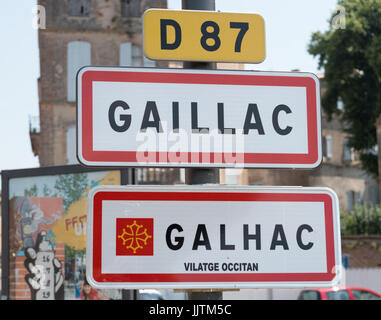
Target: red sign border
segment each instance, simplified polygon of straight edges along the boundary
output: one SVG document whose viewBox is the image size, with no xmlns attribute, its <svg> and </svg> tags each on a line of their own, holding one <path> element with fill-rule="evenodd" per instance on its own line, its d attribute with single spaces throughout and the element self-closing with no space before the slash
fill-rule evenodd
<svg viewBox="0 0 381 320">
<path fill-rule="evenodd" d="M 81 79 L 81 86 L 77 89 L 81 90 L 81 112 L 82 122 L 77 124 L 81 126 L 82 132 L 80 155 L 84 161 L 84 165 L 99 165 L 116 163 L 137 164 L 138 151 L 93 151 L 93 82 L 99 81 L 110 82 L 170 83 L 193 84 L 213 84 L 246 86 L 250 85 L 263 86 L 306 87 L 307 107 L 308 153 L 245 153 L 239 157 L 234 157 L 234 161 L 247 167 L 253 167 L 257 164 L 271 167 L 276 164 L 283 165 L 304 165 L 314 167 L 320 165 L 319 156 L 319 134 L 317 108 L 317 85 L 314 77 L 289 75 L 266 75 L 214 73 L 181 72 L 182 68 L 175 72 L 165 71 L 161 72 L 147 71 L 138 71 L 120 70 L 97 70 L 85 68 L 83 72 L 79 72 Z M 222 159 L 222 164 L 233 164 L 226 160 L 223 153 L 210 152 L 210 163 L 202 163 L 202 152 L 187 152 L 183 153 L 175 152 L 154 152 L 157 165 L 177 166 L 198 165 L 207 166 L 208 164 L 218 165 Z M 187 156 L 188 162 L 173 163 L 165 159 L 183 159 Z M 213 163 L 216 157 L 219 163 Z M 200 162 L 194 162 L 195 157 Z M 150 159 L 149 155 L 144 156 Z"/>
<path fill-rule="evenodd" d="M 93 235 L 92 258 L 92 275 L 94 280 L 99 283 L 183 283 L 197 282 L 207 283 L 216 282 L 220 283 L 247 282 L 327 282 L 333 281 L 336 276 L 335 248 L 333 206 L 333 202 L 331 196 L 325 193 L 273 193 L 251 192 L 166 192 L 154 191 L 150 192 L 134 191 L 99 191 L 94 194 L 93 201 Z M 325 214 L 325 225 L 327 268 L 327 272 L 323 273 L 237 273 L 233 274 L 229 273 L 203 273 L 191 274 L 187 273 L 157 274 L 114 274 L 102 273 L 101 267 L 102 247 L 102 201 L 109 200 L 162 201 L 226 201 L 227 198 L 230 201 L 272 201 L 307 202 L 323 202 Z"/>
</svg>

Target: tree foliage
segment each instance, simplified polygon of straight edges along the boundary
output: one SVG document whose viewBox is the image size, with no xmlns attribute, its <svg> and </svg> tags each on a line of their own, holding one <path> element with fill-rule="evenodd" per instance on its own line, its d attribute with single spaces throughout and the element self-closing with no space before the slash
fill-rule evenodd
<svg viewBox="0 0 381 320">
<path fill-rule="evenodd" d="M 308 50 L 313 56 L 318 57 L 319 67 L 324 69 L 324 75 L 326 86 L 326 91 L 322 98 L 322 107 L 330 119 L 333 114 L 338 114 L 345 123 L 345 130 L 349 135 L 349 145 L 359 152 L 363 169 L 376 176 L 378 175 L 377 154 L 371 150 L 377 143 L 375 122 L 381 111 L 381 0 L 339 0 L 338 5 L 345 9 L 345 28 L 336 28 L 331 24 L 330 29 L 323 34 L 319 31 L 312 34 Z M 337 103 L 340 98 L 344 104 L 344 108 L 340 110 Z M 334 12 L 329 21 L 332 22 L 337 16 L 337 12 Z"/>
<path fill-rule="evenodd" d="M 341 224 L 341 235 L 381 235 L 381 205 L 373 205 L 368 203 L 356 206 L 350 213 L 342 211 L 340 215 Z"/>
<path fill-rule="evenodd" d="M 86 173 L 75 173 L 71 174 L 66 174 L 58 176 L 54 187 L 57 192 L 54 196 L 60 196 L 63 200 L 63 209 L 64 215 L 68 208 L 72 203 L 81 199 L 89 183 L 88 178 Z"/>
</svg>

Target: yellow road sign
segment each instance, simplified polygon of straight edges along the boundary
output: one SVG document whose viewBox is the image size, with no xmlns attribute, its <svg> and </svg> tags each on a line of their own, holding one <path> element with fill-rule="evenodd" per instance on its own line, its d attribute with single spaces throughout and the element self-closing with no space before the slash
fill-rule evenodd
<svg viewBox="0 0 381 320">
<path fill-rule="evenodd" d="M 261 63 L 265 57 L 265 35 L 263 18 L 258 14 L 224 13 L 211 11 L 173 10 L 150 9 L 145 12 L 143 20 L 144 40 L 143 39 L 145 56 L 154 60 L 215 61 L 253 63 Z"/>
</svg>

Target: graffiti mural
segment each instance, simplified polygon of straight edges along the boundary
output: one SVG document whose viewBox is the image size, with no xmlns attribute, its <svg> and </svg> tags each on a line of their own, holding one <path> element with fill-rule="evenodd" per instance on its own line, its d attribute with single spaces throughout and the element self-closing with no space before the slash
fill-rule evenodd
<svg viewBox="0 0 381 320">
<path fill-rule="evenodd" d="M 62 264 L 55 256 L 54 248 L 47 238 L 47 231 L 41 231 L 38 236 L 35 247 L 29 247 L 25 249 L 25 254 L 26 258 L 25 262 L 25 266 L 29 273 L 25 277 L 25 279 L 30 288 L 32 294 L 30 298 L 37 300 L 48 300 L 63 299 L 63 287 L 64 277 L 62 271 Z"/>
<path fill-rule="evenodd" d="M 11 199 L 11 211 L 13 214 L 11 217 L 11 224 L 15 231 L 11 233 L 11 251 L 16 253 L 24 248 L 34 247 L 38 236 L 39 232 L 43 230 L 49 231 L 50 229 L 56 221 L 62 218 L 62 198 L 30 197 L 20 196 Z"/>
<path fill-rule="evenodd" d="M 43 300 L 66 299 L 80 299 L 86 279 L 86 253 L 87 215 L 87 194 L 95 186 L 105 184 L 120 185 L 120 172 L 115 170 L 83 173 L 74 173 L 46 176 L 18 178 L 10 179 L 10 200 L 9 204 L 10 210 L 9 246 L 10 260 L 10 299 L 30 299 Z M 101 299 L 122 299 L 121 290 L 98 291 L 97 296 Z"/>
<path fill-rule="evenodd" d="M 54 234 L 51 231 L 52 226 L 62 218 L 62 199 L 55 197 L 50 198 L 44 197 L 30 197 L 21 196 L 11 199 L 11 212 L 13 212 L 11 219 L 11 245 L 10 251 L 15 257 L 16 261 L 24 258 L 24 265 L 27 271 L 25 278 L 26 284 L 29 285 L 31 299 L 44 300 L 63 299 L 63 290 L 58 290 L 62 287 L 64 276 L 62 270 L 62 264 L 55 256 L 55 249 L 56 243 Z"/>
</svg>

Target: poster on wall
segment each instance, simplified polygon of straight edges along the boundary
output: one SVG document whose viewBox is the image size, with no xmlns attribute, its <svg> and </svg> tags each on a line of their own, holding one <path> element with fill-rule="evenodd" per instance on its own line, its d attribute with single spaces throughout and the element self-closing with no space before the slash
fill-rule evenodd
<svg viewBox="0 0 381 320">
<path fill-rule="evenodd" d="M 42 300 L 63 299 L 63 278 L 62 265 L 55 252 L 56 243 L 53 235 L 51 229 L 55 222 L 62 218 L 62 198 L 52 197 L 53 198 L 39 197 L 16 196 L 11 199 L 10 203 L 11 213 L 10 251 L 11 255 L 16 261 L 16 269 L 18 260 L 24 260 L 25 270 L 25 281 L 30 289 L 30 294 L 32 299 Z"/>
<path fill-rule="evenodd" d="M 62 299 L 69 300 L 84 299 L 97 300 L 122 299 L 122 290 L 97 290 L 88 284 L 86 278 L 86 253 L 87 213 L 87 195 L 92 188 L 99 185 L 120 185 L 120 171 L 113 171 L 86 172 L 15 178 L 9 179 L 9 262 L 10 268 L 9 299 L 58 300 Z"/>
</svg>

